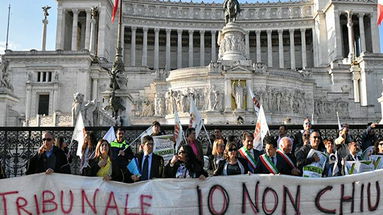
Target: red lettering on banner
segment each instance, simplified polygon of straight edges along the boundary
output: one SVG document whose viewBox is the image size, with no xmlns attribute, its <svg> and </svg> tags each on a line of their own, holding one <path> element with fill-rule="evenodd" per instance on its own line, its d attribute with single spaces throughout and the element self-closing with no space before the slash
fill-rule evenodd
<svg viewBox="0 0 383 215">
<path fill-rule="evenodd" d="M 262 202 L 262 207 L 265 214 L 269 215 L 274 213 L 278 205 L 278 196 L 275 190 L 269 187 L 266 187 L 263 193 Z M 272 192 L 274 199 L 274 205 L 272 209 L 270 211 L 267 207 L 266 197 L 269 192 Z"/>
<path fill-rule="evenodd" d="M 147 207 L 151 207 L 151 203 L 145 202 L 145 198 L 150 199 L 151 201 L 152 197 L 151 195 L 145 195 L 141 194 L 140 197 L 140 201 L 141 215 L 152 215 L 148 213 L 145 213 L 145 208 Z"/>
<path fill-rule="evenodd" d="M 329 214 L 336 214 L 336 209 L 329 209 L 322 207 L 322 204 L 321 206 L 320 202 L 322 195 L 328 191 L 331 191 L 333 187 L 332 186 L 328 186 L 324 188 L 317 193 L 315 200 L 315 204 L 317 209 L 324 213 Z"/>
<path fill-rule="evenodd" d="M 105 209 L 105 215 L 106 215 L 108 214 L 108 210 L 111 209 L 113 209 L 117 211 L 115 212 L 119 215 L 119 212 L 117 204 L 115 200 L 114 193 L 112 192 L 111 191 L 109 197 L 106 208 Z M 112 204 L 113 202 L 113 206 Z"/>
<path fill-rule="evenodd" d="M 34 214 L 30 212 L 25 209 L 24 207 L 28 205 L 28 201 L 24 198 L 23 197 L 19 197 L 16 199 L 16 203 L 17 211 L 18 215 L 19 215 L 23 214 L 20 212 L 22 211 L 28 214 L 29 215 L 30 215 Z M 23 201 L 23 203 L 22 203 L 19 201 Z"/>
<path fill-rule="evenodd" d="M 242 187 L 243 188 L 242 195 L 242 214 L 246 214 L 246 203 L 247 199 L 249 200 L 251 208 L 255 214 L 259 212 L 258 205 L 258 192 L 259 182 L 258 180 L 255 187 L 254 202 L 252 200 L 249 193 L 245 182 L 244 184 L 243 182 Z"/>
<path fill-rule="evenodd" d="M 7 215 L 8 214 L 7 207 L 7 201 L 6 196 L 8 195 L 20 193 L 17 191 L 11 191 L 9 192 L 0 193 L 0 195 L 2 198 L 3 205 L 3 209 L 4 215 Z"/>
<path fill-rule="evenodd" d="M 197 187 L 197 193 L 198 203 L 199 215 L 203 215 L 202 199 L 202 195 L 201 190 L 198 185 Z"/>
<path fill-rule="evenodd" d="M 218 185 L 214 185 L 210 190 L 208 196 L 208 207 L 211 214 L 218 215 L 225 214 L 228 208 L 230 200 L 227 192 L 222 186 Z M 222 207 L 220 211 L 216 211 L 214 206 L 213 203 L 213 196 L 215 192 L 215 190 L 217 190 L 221 191 L 222 194 L 224 199 Z"/>
<path fill-rule="evenodd" d="M 97 214 L 96 201 L 97 191 L 98 193 L 99 189 L 96 189 L 93 195 L 93 205 L 90 203 L 88 199 L 85 191 L 83 190 L 81 190 L 82 202 L 82 213 L 85 213 L 85 201 L 87 202 L 88 206 L 92 209 L 93 213 Z"/>
<path fill-rule="evenodd" d="M 295 203 L 291 193 L 290 192 L 288 187 L 284 186 L 283 187 L 283 201 L 282 210 L 282 214 L 285 215 L 287 211 L 286 204 L 286 194 L 287 194 L 289 198 L 291 203 L 293 206 L 295 210 L 295 214 L 299 215 L 300 213 L 300 185 L 298 185 L 297 188 L 295 199 Z"/>
<path fill-rule="evenodd" d="M 376 191 L 377 193 L 376 202 L 374 206 L 372 206 L 371 199 L 370 183 L 368 183 L 367 188 L 368 205 L 369 212 L 370 211 L 375 211 L 377 208 L 379 204 L 380 198 L 380 186 L 378 181 L 376 181 Z"/>
<path fill-rule="evenodd" d="M 352 185 L 352 192 L 351 196 L 344 196 L 344 184 L 341 184 L 341 191 L 340 206 L 339 215 L 342 215 L 343 213 L 343 203 L 346 202 L 351 202 L 351 213 L 355 212 L 354 211 L 354 200 L 355 186 L 355 182 L 353 182 Z"/>
<path fill-rule="evenodd" d="M 364 210 L 364 184 L 361 185 L 360 198 L 360 212 L 363 212 Z"/>
<path fill-rule="evenodd" d="M 39 203 L 37 197 L 36 193 L 35 195 L 34 193 L 34 200 L 35 204 L 36 208 L 35 206 L 36 210 L 36 214 L 39 215 L 40 215 Z"/>
<path fill-rule="evenodd" d="M 70 214 L 72 210 L 73 206 L 73 201 L 74 195 L 73 197 L 73 193 L 70 189 L 69 193 L 70 195 L 70 202 L 69 200 L 70 204 L 69 202 L 70 205 L 68 210 L 65 210 L 64 207 L 64 191 L 61 191 L 60 194 L 60 204 L 62 213 L 66 214 Z"/>
<path fill-rule="evenodd" d="M 45 189 L 42 193 L 42 207 L 43 205 L 42 213 L 44 213 L 53 212 L 57 210 L 58 206 L 58 204 L 54 201 L 55 199 L 55 195 L 52 191 L 46 190 Z M 47 209 L 47 206 L 49 202 L 52 205 L 54 205 L 54 207 L 50 209 Z M 46 198 L 46 194 L 50 194 L 51 196 L 51 198 L 49 199 Z"/>
<path fill-rule="evenodd" d="M 126 194 L 126 198 L 124 211 L 124 215 L 139 215 L 139 213 L 129 213 L 128 210 L 128 202 L 129 194 Z"/>
</svg>

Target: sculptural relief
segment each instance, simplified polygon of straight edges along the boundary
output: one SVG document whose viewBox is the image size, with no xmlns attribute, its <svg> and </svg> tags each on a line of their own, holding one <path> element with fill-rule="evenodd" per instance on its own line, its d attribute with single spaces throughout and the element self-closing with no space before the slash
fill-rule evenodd
<svg viewBox="0 0 383 215">
<path fill-rule="evenodd" d="M 95 99 L 91 101 L 87 101 L 87 102 L 84 106 L 84 124 L 88 126 L 93 126 L 95 125 L 95 121 L 94 118 L 95 112 L 97 108 L 97 104 Z"/>
</svg>

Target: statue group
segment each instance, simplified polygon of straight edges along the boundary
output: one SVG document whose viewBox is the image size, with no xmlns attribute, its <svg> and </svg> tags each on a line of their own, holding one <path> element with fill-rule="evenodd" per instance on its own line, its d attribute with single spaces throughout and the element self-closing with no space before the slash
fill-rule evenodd
<svg viewBox="0 0 383 215">
<path fill-rule="evenodd" d="M 235 22 L 238 14 L 240 13 L 240 6 L 238 1 L 236 0 L 225 0 L 223 6 L 225 17 L 225 24 L 227 24 L 231 22 Z"/>
</svg>

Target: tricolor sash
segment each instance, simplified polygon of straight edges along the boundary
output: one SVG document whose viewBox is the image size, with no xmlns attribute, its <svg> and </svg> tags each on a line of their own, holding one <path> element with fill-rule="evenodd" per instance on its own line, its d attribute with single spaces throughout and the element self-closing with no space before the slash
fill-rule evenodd
<svg viewBox="0 0 383 215">
<path fill-rule="evenodd" d="M 260 160 L 268 170 L 270 173 L 274 174 L 278 174 L 279 172 L 275 165 L 271 160 L 270 157 L 265 154 L 264 154 L 260 156 Z"/>
<path fill-rule="evenodd" d="M 282 158 L 288 163 L 291 168 L 296 168 L 293 162 L 292 161 L 282 150 L 278 149 L 277 152 L 280 156 L 281 155 Z"/>
<path fill-rule="evenodd" d="M 256 166 L 256 163 L 254 158 L 252 154 L 244 147 L 243 147 L 238 150 L 242 157 L 251 165 L 254 170 L 255 170 Z"/>
</svg>

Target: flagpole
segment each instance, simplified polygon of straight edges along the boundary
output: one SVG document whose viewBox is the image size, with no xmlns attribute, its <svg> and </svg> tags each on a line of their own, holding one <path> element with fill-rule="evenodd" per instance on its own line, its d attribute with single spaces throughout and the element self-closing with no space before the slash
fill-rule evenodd
<svg viewBox="0 0 383 215">
<path fill-rule="evenodd" d="M 6 40 L 6 44 L 5 51 L 8 50 L 8 46 L 9 32 L 10 18 L 10 11 L 11 7 L 9 3 L 8 12 L 8 20 L 7 25 Z"/>
<path fill-rule="evenodd" d="M 212 146 L 212 144 L 209 136 L 206 128 L 204 124 L 204 122 L 202 125 L 206 134 L 207 138 L 209 142 L 210 146 Z"/>
</svg>

